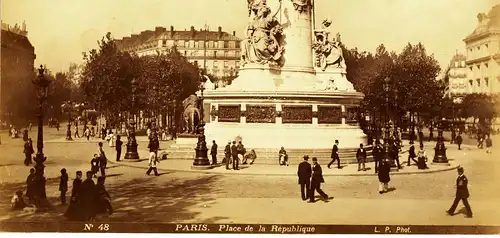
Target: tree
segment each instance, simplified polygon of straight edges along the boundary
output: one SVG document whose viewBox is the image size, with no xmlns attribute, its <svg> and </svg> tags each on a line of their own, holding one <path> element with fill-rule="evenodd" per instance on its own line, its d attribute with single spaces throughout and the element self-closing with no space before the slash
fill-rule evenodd
<svg viewBox="0 0 500 238">
<path fill-rule="evenodd" d="M 99 43 L 99 49 L 93 49 L 88 54 L 84 53 L 83 57 L 85 62 L 82 73 L 80 85 L 88 101 L 92 103 L 94 108 L 101 112 L 104 112 L 107 116 L 118 115 L 124 111 L 134 111 L 132 103 L 132 79 L 139 79 L 138 62 L 138 57 L 132 56 L 130 54 L 119 51 L 109 32 L 104 36 Z"/>
<path fill-rule="evenodd" d="M 473 94 L 468 94 L 464 97 L 463 102 L 464 107 L 465 111 L 465 116 L 473 118 L 473 124 L 475 124 L 477 118 L 479 123 L 479 124 L 484 126 L 487 122 L 489 120 L 496 116 L 497 112 L 496 111 L 496 102 L 495 98 L 486 94 L 472 93 Z"/>
</svg>

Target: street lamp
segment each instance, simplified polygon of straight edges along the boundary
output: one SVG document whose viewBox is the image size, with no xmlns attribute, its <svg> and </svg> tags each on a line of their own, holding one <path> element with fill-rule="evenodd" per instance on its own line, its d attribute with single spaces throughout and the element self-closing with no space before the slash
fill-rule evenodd
<svg viewBox="0 0 500 238">
<path fill-rule="evenodd" d="M 139 156 L 137 150 L 138 145 L 136 140 L 135 133 L 135 125 L 136 123 L 134 119 L 134 115 L 133 112 L 130 116 L 129 123 L 129 134 L 127 143 L 126 148 L 127 146 L 127 151 L 124 157 L 124 159 L 133 160 L 138 160 Z M 137 82 L 134 77 L 131 83 L 132 85 L 132 112 L 136 111 L 135 110 L 135 92 L 137 84 Z"/>
<path fill-rule="evenodd" d="M 71 134 L 71 114 L 73 107 L 72 103 L 71 102 L 67 102 L 63 104 L 62 103 L 62 107 L 63 111 L 67 113 L 68 115 L 68 120 L 66 136 L 66 140 L 71 141 L 73 140 Z"/>
<path fill-rule="evenodd" d="M 435 149 L 435 153 L 433 161 L 434 162 L 432 163 L 449 165 L 448 160 L 446 154 L 446 149 L 443 136 L 443 129 L 445 118 L 442 118 L 438 123 L 438 136 Z"/>
<path fill-rule="evenodd" d="M 204 102 L 203 92 L 205 88 L 205 82 L 206 78 L 202 75 L 200 82 L 201 99 L 200 101 L 201 105 L 200 120 L 198 131 L 199 135 L 198 136 L 198 140 L 197 145 L 195 149 L 195 157 L 193 163 L 193 168 L 211 168 L 210 163 L 208 159 L 207 153 L 208 149 L 206 143 L 206 138 L 204 132 L 204 110 L 203 106 Z"/>
<path fill-rule="evenodd" d="M 51 82 L 45 75 L 45 69 L 42 64 L 38 70 L 38 76 L 31 81 L 36 87 L 36 92 L 39 103 L 38 123 L 37 146 L 37 152 L 34 160 L 35 162 L 35 177 L 34 181 L 35 195 L 35 205 L 38 207 L 47 207 L 48 205 L 45 186 L 46 181 L 44 175 L 44 169 L 45 167 L 43 163 L 46 161 L 47 157 L 44 156 L 43 151 L 43 102 L 47 99 L 48 95 L 48 88 Z"/>
</svg>

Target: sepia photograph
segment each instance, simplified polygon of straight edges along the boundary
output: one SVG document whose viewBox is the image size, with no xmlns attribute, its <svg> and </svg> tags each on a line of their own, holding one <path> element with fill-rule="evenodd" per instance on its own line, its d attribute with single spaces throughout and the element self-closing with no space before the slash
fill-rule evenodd
<svg viewBox="0 0 500 238">
<path fill-rule="evenodd" d="M 101 233 L 277 235 L 301 234 L 500 235 L 500 0 L 224 0 L 2 0 L 1 4 L 0 123 L 0 233 Z"/>
</svg>

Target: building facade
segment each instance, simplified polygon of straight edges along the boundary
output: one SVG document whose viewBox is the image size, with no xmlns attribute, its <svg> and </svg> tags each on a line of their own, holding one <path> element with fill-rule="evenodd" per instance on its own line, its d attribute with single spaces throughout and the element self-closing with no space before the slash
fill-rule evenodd
<svg viewBox="0 0 500 238">
<path fill-rule="evenodd" d="M 464 95 L 468 93 L 472 92 L 472 88 L 468 82 L 466 60 L 466 56 L 462 54 L 457 53 L 452 59 L 449 63 L 446 77 L 444 77 L 446 81 L 445 82 L 448 86 L 448 93 L 452 96 L 457 96 Z"/>
<path fill-rule="evenodd" d="M 20 28 L 17 24 L 14 27 L 2 22 L 1 37 L 0 41 L 1 45 L 0 56 L 1 54 L 0 73 L 1 77 L 0 84 L 0 116 L 2 120 L 8 120 L 14 115 L 18 115 L 21 106 L 19 100 L 23 98 L 16 94 L 16 88 L 25 86 L 27 84 L 31 86 L 32 85 L 31 81 L 35 76 L 35 72 L 34 61 L 36 57 L 33 46 L 27 37 L 26 26 L 24 22 Z"/>
<path fill-rule="evenodd" d="M 169 31 L 163 27 L 156 27 L 154 31 L 149 30 L 116 40 L 118 47 L 123 51 L 132 53 L 136 53 L 140 56 L 157 54 L 157 52 L 164 52 L 171 47 L 176 46 L 179 51 L 187 58 L 189 62 L 197 64 L 201 68 L 205 68 L 207 72 L 218 77 L 231 76 L 235 76 L 240 66 L 240 57 L 241 53 L 240 42 L 242 40 L 236 37 L 234 30 L 232 34 L 222 31 L 222 27 L 218 27 L 218 31 L 202 30 L 197 30 L 192 26 L 190 30 L 186 30 L 180 31 L 171 26 Z"/>
<path fill-rule="evenodd" d="M 478 23 L 476 29 L 464 39 L 466 46 L 466 61 L 467 73 L 468 93 L 486 93 L 490 94 L 495 93 L 500 93 L 500 4 L 493 7 L 488 14 L 483 13 L 477 14 Z"/>
</svg>

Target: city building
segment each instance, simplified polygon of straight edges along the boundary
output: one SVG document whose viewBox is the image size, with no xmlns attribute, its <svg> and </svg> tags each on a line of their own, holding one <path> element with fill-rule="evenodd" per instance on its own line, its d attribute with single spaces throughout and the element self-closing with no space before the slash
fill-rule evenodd
<svg viewBox="0 0 500 238">
<path fill-rule="evenodd" d="M 172 25 L 169 31 L 163 27 L 156 27 L 154 31 L 150 30 L 144 31 L 139 34 L 134 34 L 115 41 L 120 50 L 127 52 L 135 52 L 140 56 L 157 54 L 157 52 L 164 52 L 169 48 L 174 46 L 187 58 L 189 62 L 197 64 L 201 68 L 205 68 L 207 72 L 218 77 L 231 76 L 235 76 L 240 66 L 240 58 L 241 52 L 240 43 L 241 39 L 236 36 L 234 30 L 232 34 L 222 31 L 222 27 L 218 27 L 218 31 L 202 30 L 197 30 L 192 26 L 190 30 L 175 30 Z"/>
<path fill-rule="evenodd" d="M 466 55 L 456 53 L 451 60 L 447 70 L 445 72 L 444 79 L 448 89 L 447 93 L 451 96 L 460 96 L 464 95 L 468 93 L 472 90 L 468 82 L 467 74 L 466 59 Z"/>
<path fill-rule="evenodd" d="M 17 98 L 14 95 L 15 90 L 20 84 L 20 82 L 30 82 L 35 76 L 35 72 L 34 61 L 36 57 L 33 46 L 27 37 L 26 25 L 24 22 L 20 28 L 17 24 L 13 27 L 3 22 L 1 24 L 1 48 L 0 53 L 1 57 L 0 64 L 0 73 L 1 77 L 0 84 L 0 116 L 2 120 L 8 119 L 13 114 L 17 113 L 15 107 Z"/>
<path fill-rule="evenodd" d="M 468 93 L 500 93 L 500 4 L 493 7 L 488 14 L 482 13 L 477 15 L 478 24 L 475 30 L 463 40 L 466 45 L 466 61 L 468 85 Z"/>
</svg>

